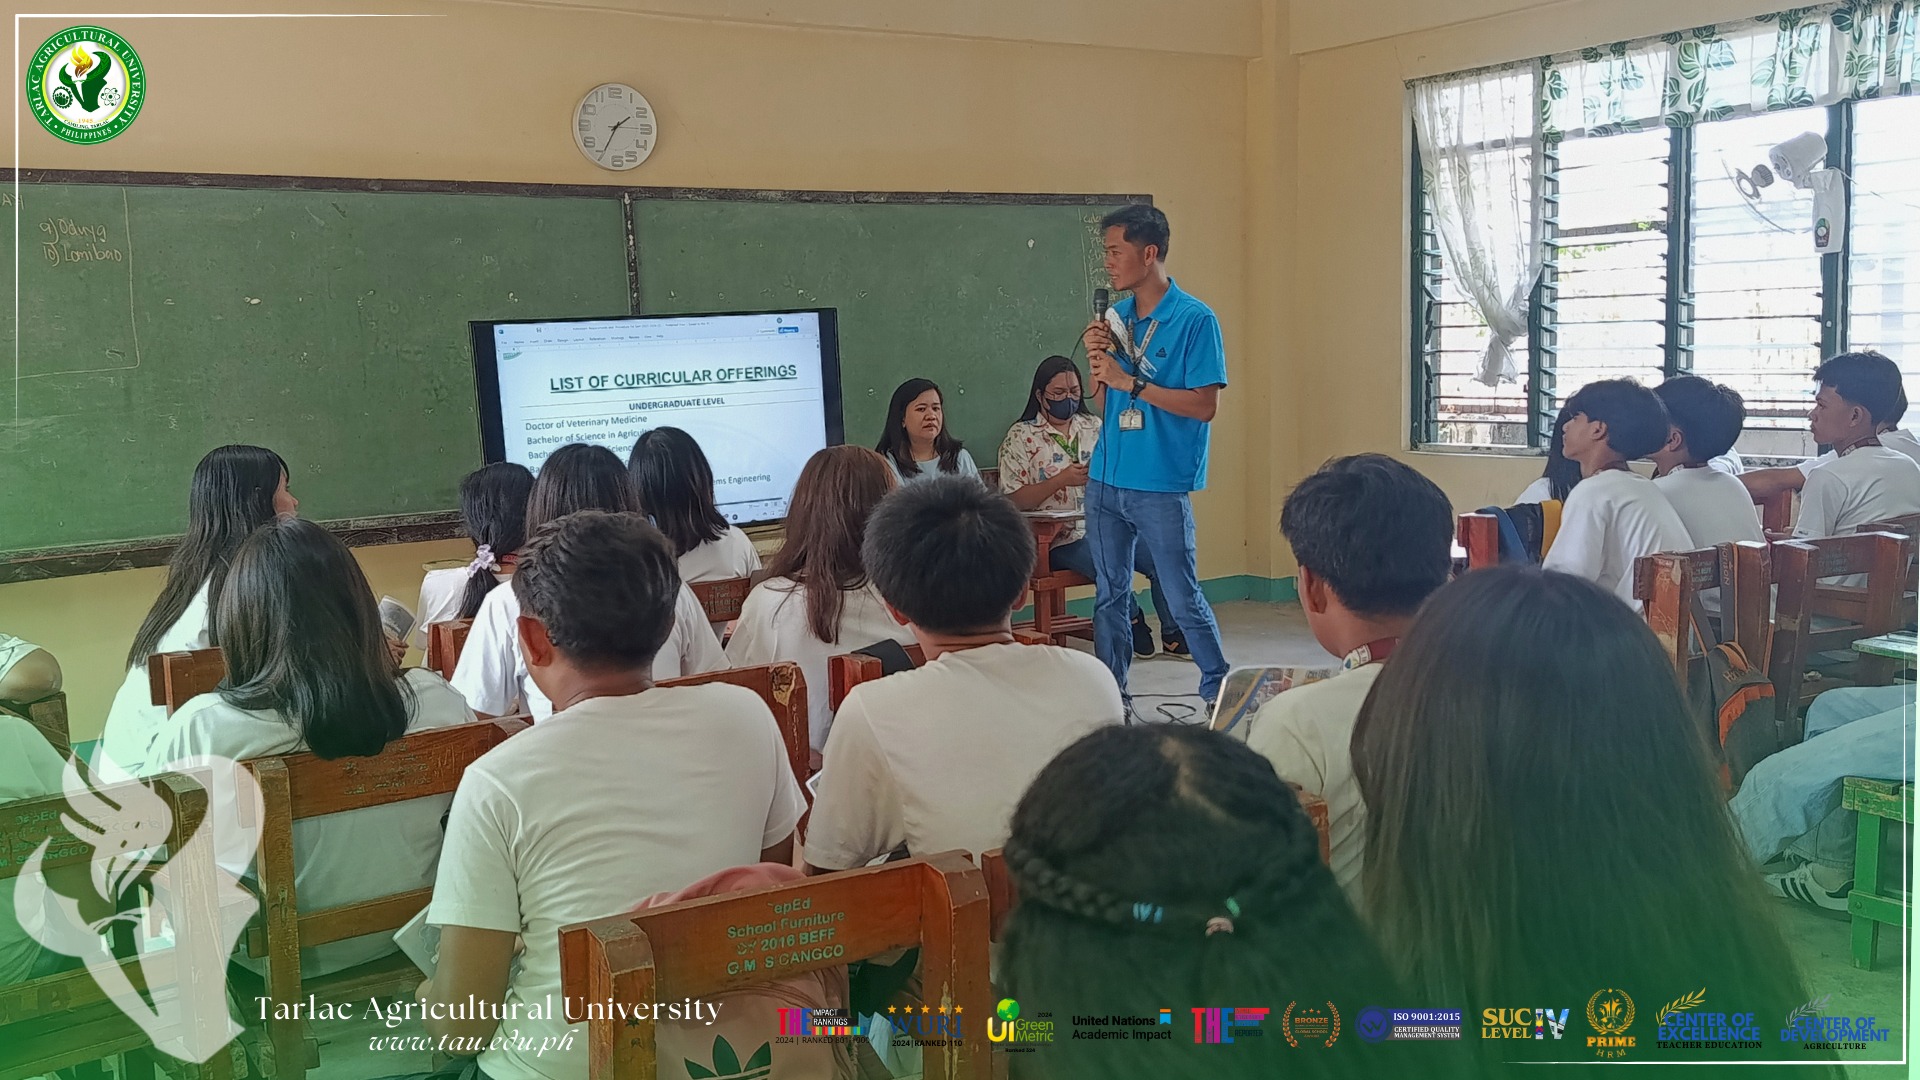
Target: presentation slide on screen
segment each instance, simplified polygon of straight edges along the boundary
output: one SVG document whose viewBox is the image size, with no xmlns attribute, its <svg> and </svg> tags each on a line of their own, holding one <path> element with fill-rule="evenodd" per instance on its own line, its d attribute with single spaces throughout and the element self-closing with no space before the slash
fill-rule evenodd
<svg viewBox="0 0 1920 1080">
<path fill-rule="evenodd" d="M 810 455 L 827 445 L 819 315 L 809 313 L 512 324 L 493 328 L 505 458 L 536 470 L 555 448 L 577 442 L 604 445 L 625 461 L 638 437 L 647 430 L 670 425 L 692 434 L 712 464 L 719 510 L 733 523 L 781 519 L 800 470 Z"/>
</svg>

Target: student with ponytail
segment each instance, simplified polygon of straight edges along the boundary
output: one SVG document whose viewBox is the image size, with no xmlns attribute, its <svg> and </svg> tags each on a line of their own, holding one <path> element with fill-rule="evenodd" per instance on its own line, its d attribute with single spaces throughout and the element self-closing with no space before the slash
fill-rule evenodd
<svg viewBox="0 0 1920 1080">
<path fill-rule="evenodd" d="M 463 478 L 459 490 L 462 518 L 466 533 L 476 546 L 475 558 L 465 567 L 431 570 L 423 578 L 417 610 L 416 644 L 425 645 L 426 627 L 435 622 L 474 618 L 487 594 L 511 576 L 518 551 L 526 541 L 526 509 L 534 482 L 531 472 L 523 465 L 503 462 L 486 465 Z"/>
<path fill-rule="evenodd" d="M 517 634 L 522 607 L 514 589 L 492 589 L 481 603 L 451 681 L 477 712 L 496 717 L 525 709 L 537 722 L 552 714 L 554 708 L 529 675 Z M 639 502 L 625 464 L 606 447 L 577 443 L 558 448 L 542 463 L 528 499 L 525 536 L 535 535 L 542 526 L 579 511 L 639 512 Z M 661 680 L 725 669 L 729 664 L 697 598 L 683 583 L 678 589 L 672 630 L 653 660 L 652 678 Z"/>
<path fill-rule="evenodd" d="M 1019 898 L 1004 935 L 1000 974 L 1004 994 L 1029 1007 L 1070 1007 L 1074 1014 L 1148 1016 L 1173 1006 L 1171 1039 L 1110 1043 L 1062 1038 L 1036 1056 L 1015 1060 L 1015 1076 L 1055 1080 L 1142 1080 L 1288 1077 L 1461 1076 L 1457 1050 L 1447 1045 L 1365 1044 L 1354 1031 L 1362 1004 L 1390 1007 L 1406 1001 L 1318 852 L 1318 838 L 1308 817 L 1265 759 L 1235 739 L 1198 727 L 1138 725 L 1100 728 L 1062 751 L 1039 774 L 1017 806 L 1004 852 Z M 1267 1007 L 1257 1038 L 1241 1035 L 1231 1047 L 1194 1046 L 1208 1035 L 1207 1018 L 1192 1007 Z M 1290 1047 L 1282 1023 L 1290 1001 L 1295 1021 L 1309 1008 L 1329 1020 L 1328 1002 L 1342 1013 L 1344 1035 Z"/>
<path fill-rule="evenodd" d="M 169 563 L 165 585 L 139 629 L 127 657 L 127 673 L 109 711 L 100 750 L 127 775 L 145 775 L 150 742 L 166 717 L 164 707 L 152 705 L 146 660 L 154 653 L 208 648 L 209 620 L 235 550 L 254 529 L 280 516 L 294 516 L 299 504 L 289 491 L 287 465 L 274 451 L 251 445 L 226 445 L 209 452 L 197 465 L 190 486 L 187 528 Z"/>
</svg>

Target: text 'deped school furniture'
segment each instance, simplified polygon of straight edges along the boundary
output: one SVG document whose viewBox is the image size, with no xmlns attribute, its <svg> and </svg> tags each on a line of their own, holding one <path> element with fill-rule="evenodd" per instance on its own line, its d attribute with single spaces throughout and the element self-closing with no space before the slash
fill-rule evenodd
<svg viewBox="0 0 1920 1080">
<path fill-rule="evenodd" d="M 591 1080 L 652 1080 L 656 1075 L 656 1027 L 648 1012 L 631 1006 L 687 998 L 701 998 L 918 946 L 922 1004 L 951 1022 L 952 1037 L 925 1037 L 924 1027 L 908 1033 L 921 1037 L 925 1080 L 967 1080 L 988 1075 L 989 1059 L 986 1020 L 993 1007 L 988 968 L 990 905 L 984 878 L 963 852 L 946 852 L 764 888 L 694 900 L 565 927 L 561 930 L 562 983 L 569 1019 L 586 1018 Z M 803 949 L 781 938 L 741 941 L 737 928 L 779 921 L 779 912 L 804 910 L 811 925 L 832 926 L 831 947 Z"/>
</svg>

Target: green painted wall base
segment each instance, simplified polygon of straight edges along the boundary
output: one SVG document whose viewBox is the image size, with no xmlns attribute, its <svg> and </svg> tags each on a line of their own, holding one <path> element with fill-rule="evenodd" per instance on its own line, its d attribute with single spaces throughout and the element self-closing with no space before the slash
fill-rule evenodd
<svg viewBox="0 0 1920 1080">
<path fill-rule="evenodd" d="M 1264 602 L 1291 602 L 1297 600 L 1296 577 L 1268 578 L 1249 575 L 1236 575 L 1206 580 L 1201 583 L 1204 596 L 1212 604 L 1244 600 Z M 1093 616 L 1094 598 L 1090 596 L 1069 600 L 1067 606 L 1070 614 L 1086 617 Z M 1031 605 L 1015 611 L 1014 622 L 1031 622 L 1033 615 Z M 1144 609 L 1151 610 L 1150 594 L 1145 589 L 1137 592 L 1137 599 Z"/>
</svg>

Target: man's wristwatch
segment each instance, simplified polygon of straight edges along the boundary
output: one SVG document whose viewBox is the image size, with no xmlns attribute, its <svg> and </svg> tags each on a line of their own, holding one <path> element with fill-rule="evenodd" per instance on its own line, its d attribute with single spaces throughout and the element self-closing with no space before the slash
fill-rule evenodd
<svg viewBox="0 0 1920 1080">
<path fill-rule="evenodd" d="M 1148 384 L 1147 380 L 1136 375 L 1134 378 L 1130 395 L 1137 398 Z"/>
</svg>

